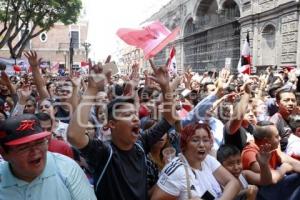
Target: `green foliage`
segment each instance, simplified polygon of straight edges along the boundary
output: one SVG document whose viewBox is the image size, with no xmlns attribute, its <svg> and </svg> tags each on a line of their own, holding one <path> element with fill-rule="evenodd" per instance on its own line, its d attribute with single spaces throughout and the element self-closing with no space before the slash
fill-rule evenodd
<svg viewBox="0 0 300 200">
<path fill-rule="evenodd" d="M 20 56 L 24 49 L 24 45 L 31 39 L 39 35 L 42 31 L 46 31 L 50 29 L 56 22 L 61 22 L 66 25 L 76 23 L 81 11 L 82 5 L 81 0 L 0 0 L 0 23 L 5 25 L 3 29 L 0 29 L 0 38 L 5 38 L 0 41 L 0 49 L 6 44 L 8 45 L 12 57 Z M 28 34 L 25 34 L 17 44 L 13 44 L 13 40 L 16 38 L 20 31 L 26 29 Z"/>
</svg>

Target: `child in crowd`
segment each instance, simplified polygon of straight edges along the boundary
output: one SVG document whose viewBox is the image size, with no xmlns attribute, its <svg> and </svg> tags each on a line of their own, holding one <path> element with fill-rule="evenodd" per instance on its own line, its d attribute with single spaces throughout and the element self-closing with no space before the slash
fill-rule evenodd
<svg viewBox="0 0 300 200">
<path fill-rule="evenodd" d="M 270 153 L 269 149 L 271 148 L 267 145 L 263 147 L 258 156 L 259 164 L 262 170 L 260 174 L 253 172 L 249 170 L 242 170 L 241 156 L 241 152 L 236 146 L 230 145 L 222 145 L 217 152 L 217 160 L 234 176 L 238 179 L 241 185 L 242 189 L 239 194 L 234 200 L 255 200 L 259 188 L 255 185 L 267 185 L 272 182 L 272 178 L 271 173 L 268 167 L 267 168 L 270 157 Z"/>
</svg>

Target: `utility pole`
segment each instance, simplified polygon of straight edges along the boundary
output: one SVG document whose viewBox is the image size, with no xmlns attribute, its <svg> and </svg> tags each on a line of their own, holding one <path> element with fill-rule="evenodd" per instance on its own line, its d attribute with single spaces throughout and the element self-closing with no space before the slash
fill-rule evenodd
<svg viewBox="0 0 300 200">
<path fill-rule="evenodd" d="M 73 72 L 73 57 L 74 53 L 73 42 L 72 36 L 71 35 L 70 42 L 69 52 L 70 56 L 69 54 L 70 58 L 70 74 L 74 73 Z"/>
<path fill-rule="evenodd" d="M 83 48 L 84 46 L 85 52 L 85 57 L 87 63 L 88 61 L 88 59 L 89 49 L 91 45 L 91 44 L 87 42 L 83 42 L 85 43 L 82 43 Z"/>
</svg>

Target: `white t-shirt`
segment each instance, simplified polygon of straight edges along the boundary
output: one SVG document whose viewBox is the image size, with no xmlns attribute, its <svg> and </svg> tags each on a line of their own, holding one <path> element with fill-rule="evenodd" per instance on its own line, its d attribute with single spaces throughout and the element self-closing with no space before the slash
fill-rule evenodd
<svg viewBox="0 0 300 200">
<path fill-rule="evenodd" d="M 56 133 L 56 135 L 61 137 L 65 140 L 63 141 L 67 141 L 67 132 L 68 126 L 69 124 L 59 121 L 58 120 L 58 124 L 54 132 Z"/>
<path fill-rule="evenodd" d="M 201 164 L 203 170 L 193 169 L 191 168 L 185 160 L 186 165 L 187 164 L 190 180 L 190 184 L 192 197 L 202 197 L 206 191 L 210 192 L 215 198 L 219 198 L 222 194 L 222 191 L 220 186 L 213 174 L 221 165 L 213 156 L 207 155 L 203 162 Z M 162 190 L 171 195 L 179 197 L 179 200 L 184 200 L 188 199 L 187 188 L 186 173 L 185 175 L 184 163 L 179 159 L 181 158 L 175 157 L 169 164 L 165 166 L 157 183 L 158 187 Z"/>
<path fill-rule="evenodd" d="M 246 179 L 243 175 L 244 174 L 240 174 L 239 179 L 239 180 L 242 185 L 242 189 L 247 189 L 249 185 Z"/>
</svg>

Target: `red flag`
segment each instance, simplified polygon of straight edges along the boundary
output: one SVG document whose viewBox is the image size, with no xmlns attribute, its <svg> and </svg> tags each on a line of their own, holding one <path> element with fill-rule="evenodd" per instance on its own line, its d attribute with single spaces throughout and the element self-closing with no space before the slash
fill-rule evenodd
<svg viewBox="0 0 300 200">
<path fill-rule="evenodd" d="M 137 29 L 126 28 L 122 28 L 117 31 L 117 35 L 125 42 L 130 45 L 143 49 L 145 57 L 145 59 L 148 59 L 154 56 L 158 53 L 166 46 L 172 41 L 175 39 L 179 31 L 179 27 L 175 28 L 172 32 L 160 22 L 159 21 L 155 21 L 141 28 Z"/>
<path fill-rule="evenodd" d="M 81 61 L 81 67 L 84 67 L 89 66 L 89 62 Z"/>
</svg>

